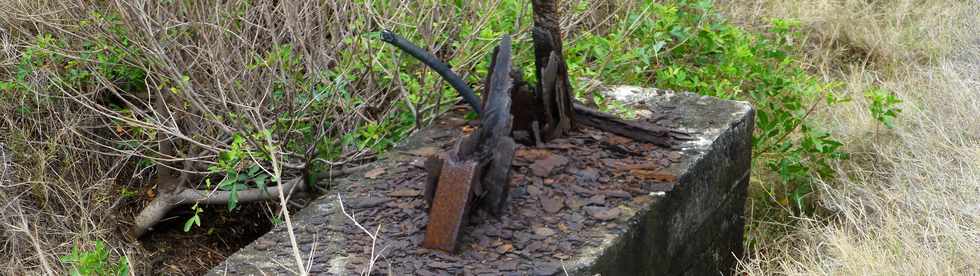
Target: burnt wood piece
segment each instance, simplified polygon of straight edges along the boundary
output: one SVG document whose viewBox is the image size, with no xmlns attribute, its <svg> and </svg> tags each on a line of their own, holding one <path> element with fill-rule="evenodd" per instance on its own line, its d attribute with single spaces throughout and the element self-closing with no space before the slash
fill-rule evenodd
<svg viewBox="0 0 980 276">
<path fill-rule="evenodd" d="M 490 162 L 481 180 L 481 186 L 485 194 L 479 201 L 479 208 L 488 212 L 497 217 L 501 216 L 506 206 L 506 202 L 509 191 L 509 184 L 512 170 L 511 169 L 512 163 L 517 147 L 515 141 L 508 137 L 504 137 L 496 144 L 495 153 L 491 158 Z"/>
<path fill-rule="evenodd" d="M 485 151 L 494 149 L 497 142 L 501 138 L 510 136 L 511 126 L 511 98 L 510 93 L 513 83 L 510 75 L 512 66 L 511 57 L 511 41 L 510 36 L 506 35 L 502 37 L 493 64 L 494 67 L 490 69 L 489 85 L 486 91 L 488 95 L 483 114 L 480 119 L 482 125 L 478 131 L 480 143 L 480 149 Z"/>
<path fill-rule="evenodd" d="M 682 131 L 652 125 L 637 121 L 627 121 L 610 114 L 605 113 L 592 109 L 580 104 L 574 104 L 574 110 L 577 121 L 583 124 L 594 128 L 613 133 L 636 140 L 654 144 L 660 146 L 671 148 L 678 146 L 679 142 L 692 139 L 690 135 Z"/>
<path fill-rule="evenodd" d="M 482 104 L 481 108 L 485 108 L 488 100 L 491 84 L 492 76 L 496 66 L 497 60 L 496 58 L 500 50 L 499 44 L 493 50 L 491 54 L 490 63 L 487 74 L 487 76 L 484 81 L 484 93 L 482 93 Z"/>
<path fill-rule="evenodd" d="M 531 123 L 539 118 L 544 117 L 536 111 L 542 111 L 538 107 L 540 103 L 533 93 L 533 88 L 525 80 L 521 72 L 512 68 L 510 71 L 510 77 L 512 82 L 511 87 L 509 92 L 511 100 L 512 130 L 512 135 L 515 140 L 531 144 L 532 130 Z M 492 92 L 490 88 L 495 86 L 491 82 L 491 78 L 487 77 L 484 85 L 486 92 L 482 94 L 485 110 L 488 99 Z M 491 59 L 490 67 L 488 70 L 488 75 L 493 75 L 497 61 L 497 57 L 500 47 L 495 47 Z"/>
<path fill-rule="evenodd" d="M 511 96 L 511 100 L 512 130 L 513 128 L 512 136 L 514 140 L 526 145 L 534 145 L 534 137 L 540 135 L 534 129 L 532 124 L 540 118 L 544 117 L 540 107 L 540 103 L 533 93 L 533 88 L 524 79 L 522 74 L 516 70 L 511 70 L 511 77 L 513 80 L 513 86 L 510 92 Z"/>
<path fill-rule="evenodd" d="M 515 81 L 512 77 L 511 38 L 505 35 L 502 39 L 497 49 L 490 75 L 487 90 L 488 95 L 485 103 L 484 114 L 481 118 L 481 127 L 478 132 L 480 144 L 481 157 L 486 158 L 489 164 L 482 178 L 480 200 L 480 208 L 496 215 L 500 215 L 506 199 L 511 169 L 511 164 L 516 146 L 511 136 L 512 128 L 512 91 Z"/>
<path fill-rule="evenodd" d="M 575 128 L 575 119 L 572 99 L 572 91 L 566 63 L 563 57 L 563 47 L 556 0 L 533 0 L 534 24 L 532 31 L 535 49 L 535 55 L 536 73 L 538 77 L 537 95 L 541 100 L 541 106 L 544 110 L 545 115 L 543 119 L 542 138 L 546 141 L 566 135 L 569 131 Z"/>
<path fill-rule="evenodd" d="M 497 215 L 503 209 L 509 183 L 512 160 L 517 146 L 510 136 L 512 129 L 511 106 L 511 92 L 514 82 L 511 78 L 511 40 L 509 36 L 504 36 L 494 58 L 483 108 L 484 112 L 480 118 L 480 128 L 477 132 L 460 139 L 453 150 L 436 159 L 426 160 L 426 170 L 430 173 L 425 193 L 426 199 L 430 201 L 429 218 L 423 243 L 423 247 L 451 252 L 455 252 L 460 230 L 464 225 L 472 209 L 477 208 Z"/>
</svg>

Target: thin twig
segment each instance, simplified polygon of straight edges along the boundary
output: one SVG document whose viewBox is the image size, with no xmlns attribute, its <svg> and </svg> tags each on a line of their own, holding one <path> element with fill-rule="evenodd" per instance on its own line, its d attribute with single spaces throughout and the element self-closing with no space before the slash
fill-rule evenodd
<svg viewBox="0 0 980 276">
<path fill-rule="evenodd" d="M 287 198 L 284 196 L 283 189 L 278 189 L 280 207 L 283 214 L 284 220 L 295 260 L 301 276 L 306 276 L 308 273 L 304 266 L 297 241 L 295 235 L 288 209 Z M 281 167 L 278 162 L 277 154 L 274 151 L 270 156 L 273 172 L 273 176 L 278 183 L 279 186 L 283 186 L 281 177 L 282 175 Z M 265 135 L 266 140 L 271 152 L 278 148 L 274 146 L 270 135 Z"/>
<path fill-rule="evenodd" d="M 356 220 L 354 216 L 346 211 L 341 195 L 338 192 L 337 196 L 340 207 L 343 214 L 356 226 L 360 229 L 372 239 L 371 248 L 371 254 L 369 259 L 369 263 L 366 271 L 362 271 L 362 275 L 370 275 L 371 271 L 373 271 L 374 263 L 384 254 L 380 254 L 388 247 L 383 248 L 376 253 L 376 246 L 378 239 L 378 235 L 382 226 L 379 224 L 377 228 L 373 234 Z"/>
</svg>

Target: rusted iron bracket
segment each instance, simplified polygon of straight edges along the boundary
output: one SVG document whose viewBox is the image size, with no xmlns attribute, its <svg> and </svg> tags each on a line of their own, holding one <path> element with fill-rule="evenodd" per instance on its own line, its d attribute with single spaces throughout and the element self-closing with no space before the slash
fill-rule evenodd
<svg viewBox="0 0 980 276">
<path fill-rule="evenodd" d="M 451 252 L 455 250 L 458 237 L 461 229 L 466 221 L 474 197 L 465 195 L 473 195 L 475 186 L 479 186 L 478 162 L 474 160 L 458 160 L 452 157 L 446 156 L 440 171 L 438 181 L 429 214 L 429 221 L 427 225 L 425 237 L 422 243 L 423 247 Z"/>
</svg>

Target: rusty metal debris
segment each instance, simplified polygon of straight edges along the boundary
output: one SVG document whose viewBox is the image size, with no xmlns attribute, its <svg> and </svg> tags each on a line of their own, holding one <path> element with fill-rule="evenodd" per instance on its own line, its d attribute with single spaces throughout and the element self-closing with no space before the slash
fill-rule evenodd
<svg viewBox="0 0 980 276">
<path fill-rule="evenodd" d="M 553 0 L 532 0 L 534 15 L 533 41 L 534 39 L 537 88 L 530 86 L 519 72 L 512 68 L 510 35 L 500 38 L 500 45 L 494 50 L 481 103 L 463 81 L 444 64 L 404 39 L 388 31 L 382 33 L 382 39 L 418 58 L 434 69 L 450 83 L 480 116 L 480 128 L 470 135 L 460 138 L 453 149 L 439 156 L 430 158 L 424 163 L 428 174 L 424 195 L 429 205 L 428 221 L 422 247 L 452 252 L 456 250 L 460 233 L 471 213 L 477 210 L 498 216 L 503 212 L 507 198 L 512 164 L 518 142 L 527 145 L 542 145 L 548 141 L 567 136 L 579 123 L 669 148 L 683 133 L 619 119 L 614 116 L 596 111 L 574 104 L 567 66 L 562 54 L 562 45 L 557 2 Z"/>
<path fill-rule="evenodd" d="M 494 213 L 499 213 L 502 209 L 506 196 L 512 161 L 516 145 L 510 136 L 511 130 L 511 104 L 510 91 L 512 87 L 511 70 L 511 42 L 509 36 L 504 36 L 496 51 L 488 83 L 480 129 L 475 133 L 460 140 L 452 153 L 447 153 L 435 160 L 426 161 L 430 175 L 426 193 L 427 198 L 432 198 L 425 238 L 422 245 L 427 248 L 438 249 L 450 252 L 455 251 L 460 229 L 465 223 L 469 212 L 475 207 Z M 431 175 L 438 171 L 438 176 Z"/>
<path fill-rule="evenodd" d="M 435 196 L 429 214 L 429 218 L 424 239 L 422 243 L 423 247 L 451 252 L 455 250 L 459 233 L 466 220 L 468 212 L 471 206 L 472 196 L 458 196 L 472 194 L 474 187 L 478 185 L 478 162 L 474 160 L 455 160 L 455 158 L 447 158 L 440 171 L 437 188 L 434 192 Z"/>
</svg>

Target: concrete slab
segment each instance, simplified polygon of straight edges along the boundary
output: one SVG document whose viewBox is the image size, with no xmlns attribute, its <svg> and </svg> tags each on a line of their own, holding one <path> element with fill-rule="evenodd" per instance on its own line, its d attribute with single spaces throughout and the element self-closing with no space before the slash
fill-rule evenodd
<svg viewBox="0 0 980 276">
<path fill-rule="evenodd" d="M 517 274 L 624 275 L 708 275 L 727 274 L 742 253 L 743 213 L 751 161 L 751 139 L 754 111 L 748 103 L 722 100 L 691 94 L 647 89 L 647 99 L 637 100 L 656 114 L 670 114 L 673 119 L 659 124 L 689 131 L 694 138 L 680 146 L 681 160 L 665 169 L 678 178 L 673 183 L 651 183 L 649 192 L 653 200 L 631 214 L 620 227 L 610 228 L 606 234 L 597 236 L 561 264 L 563 270 L 511 271 Z M 382 175 L 356 175 L 331 180 L 335 191 L 316 200 L 295 215 L 293 221 L 300 247 L 313 275 L 329 274 L 340 275 L 361 274 L 347 269 L 351 260 L 369 258 L 370 252 L 357 256 L 348 255 L 349 239 L 341 228 L 352 223 L 341 211 L 337 195 L 341 194 L 346 208 L 356 208 L 388 203 L 384 197 L 360 198 L 346 198 L 343 193 L 347 188 L 375 184 L 386 176 L 405 172 L 421 160 L 420 154 L 448 145 L 465 122 L 455 113 L 442 118 L 437 125 L 418 132 L 373 164 L 373 168 L 384 168 Z M 210 271 L 211 275 L 271 275 L 296 274 L 286 229 L 281 225 L 233 255 Z M 482 271 L 461 267 L 453 273 L 467 275 Z M 385 274 L 412 274 L 411 271 L 375 271 Z M 424 217 L 415 221 L 424 225 Z"/>
</svg>

